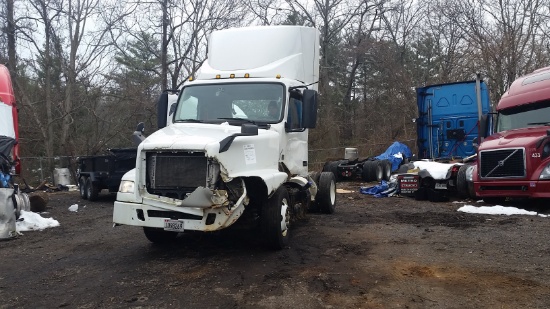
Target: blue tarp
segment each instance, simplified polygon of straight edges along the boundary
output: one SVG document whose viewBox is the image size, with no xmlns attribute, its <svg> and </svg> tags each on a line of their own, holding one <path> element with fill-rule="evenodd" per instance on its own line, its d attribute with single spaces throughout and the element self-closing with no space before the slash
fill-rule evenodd
<svg viewBox="0 0 550 309">
<path fill-rule="evenodd" d="M 11 176 L 10 174 L 5 174 L 1 172 L 0 173 L 0 188 L 9 188 L 9 183 Z"/>
<path fill-rule="evenodd" d="M 394 195 L 396 191 L 396 183 L 389 183 L 383 180 L 382 180 L 379 185 L 377 185 L 369 187 L 360 187 L 359 191 L 363 194 L 373 195 L 373 196 L 378 198 L 382 197 L 386 197 Z"/>
<path fill-rule="evenodd" d="M 412 153 L 408 146 L 402 143 L 398 142 L 394 142 L 393 144 L 389 146 L 385 152 L 374 158 L 380 160 L 390 160 L 392 167 L 392 172 L 397 170 L 402 162 L 402 158 L 396 157 L 394 155 L 401 153 L 403 157 L 412 158 Z"/>
</svg>

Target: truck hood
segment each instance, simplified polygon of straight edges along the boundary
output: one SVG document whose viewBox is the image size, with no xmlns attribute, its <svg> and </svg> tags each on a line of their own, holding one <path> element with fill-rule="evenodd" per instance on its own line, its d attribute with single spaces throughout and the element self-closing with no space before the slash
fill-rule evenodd
<svg viewBox="0 0 550 309">
<path fill-rule="evenodd" d="M 536 143 L 542 137 L 547 135 L 546 131 L 550 128 L 545 126 L 539 126 L 541 127 L 524 128 L 496 133 L 486 138 L 480 145 L 479 150 L 484 150 L 500 148 L 504 148 L 527 147 L 532 145 Z"/>
<path fill-rule="evenodd" d="M 204 150 L 208 144 L 218 143 L 226 137 L 241 131 L 240 126 L 233 126 L 226 124 L 217 124 L 177 123 L 164 128 L 153 133 L 142 142 L 143 149 L 165 149 L 176 148 L 192 150 Z M 259 130 L 258 135 L 265 134 L 266 130 Z"/>
</svg>

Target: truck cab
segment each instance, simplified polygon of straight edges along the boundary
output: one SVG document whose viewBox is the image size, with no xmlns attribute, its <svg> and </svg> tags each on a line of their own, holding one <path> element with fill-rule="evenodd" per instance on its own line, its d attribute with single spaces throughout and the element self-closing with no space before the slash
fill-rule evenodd
<svg viewBox="0 0 550 309">
<path fill-rule="evenodd" d="M 497 114 L 494 134 L 485 139 L 480 145 L 478 152 L 478 163 L 472 173 L 476 194 L 486 202 L 491 203 L 502 203 L 507 198 L 550 198 L 550 66 L 535 71 L 514 81 L 508 90 L 502 97 L 496 108 Z"/>
<path fill-rule="evenodd" d="M 224 229 L 238 222 L 250 222 L 252 226 L 259 227 L 267 245 L 276 249 L 282 249 L 288 243 L 289 227 L 296 219 L 302 218 L 308 210 L 317 209 L 327 213 L 334 211 L 336 197 L 334 175 L 330 173 L 308 174 L 308 130 L 316 126 L 319 49 L 319 34 L 315 28 L 290 26 L 227 29 L 213 32 L 209 39 L 208 58 L 200 69 L 196 79 L 190 78 L 178 92 L 177 96 L 166 93 L 161 96 L 158 103 L 159 129 L 141 142 L 137 150 L 136 168 L 123 176 L 113 213 L 113 222 L 144 227 L 145 236 L 152 242 L 164 242 L 175 238 L 178 232 L 189 230 L 209 232 Z"/>
</svg>

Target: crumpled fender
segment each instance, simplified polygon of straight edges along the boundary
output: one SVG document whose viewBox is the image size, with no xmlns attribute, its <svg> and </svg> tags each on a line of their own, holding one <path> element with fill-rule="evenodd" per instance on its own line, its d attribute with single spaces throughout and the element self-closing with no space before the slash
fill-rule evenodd
<svg viewBox="0 0 550 309">
<path fill-rule="evenodd" d="M 249 171 L 238 173 L 233 174 L 231 178 L 244 177 L 254 177 L 262 179 L 267 189 L 267 194 L 270 195 L 280 187 L 284 183 L 288 180 L 288 175 L 285 173 L 270 169 L 263 170 L 257 170 Z"/>
</svg>

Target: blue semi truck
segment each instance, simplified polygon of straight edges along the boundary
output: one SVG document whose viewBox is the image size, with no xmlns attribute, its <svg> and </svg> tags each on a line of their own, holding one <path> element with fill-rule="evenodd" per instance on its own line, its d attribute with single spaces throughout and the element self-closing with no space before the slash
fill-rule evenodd
<svg viewBox="0 0 550 309">
<path fill-rule="evenodd" d="M 418 112 L 417 125 L 417 134 L 418 160 L 450 163 L 446 177 L 435 177 L 426 170 L 421 170 L 417 176 L 409 176 L 416 178 L 415 197 L 420 200 L 427 199 L 434 201 L 442 201 L 447 199 L 450 192 L 455 192 L 461 197 L 475 197 L 473 183 L 466 180 L 472 177 L 467 177 L 468 166 L 476 162 L 477 156 L 477 146 L 484 138 L 492 133 L 491 107 L 487 85 L 477 74 L 476 80 L 426 86 L 416 88 Z"/>
<path fill-rule="evenodd" d="M 478 77 L 477 80 L 427 86 L 416 88 L 418 109 L 417 130 L 418 159 L 448 160 L 463 159 L 476 154 L 476 144 L 480 143 L 482 138 L 489 135 L 491 128 L 491 121 L 479 121 L 487 118 L 491 110 L 488 88 L 485 82 Z M 484 123 L 488 125 L 480 128 L 479 123 Z"/>
</svg>

